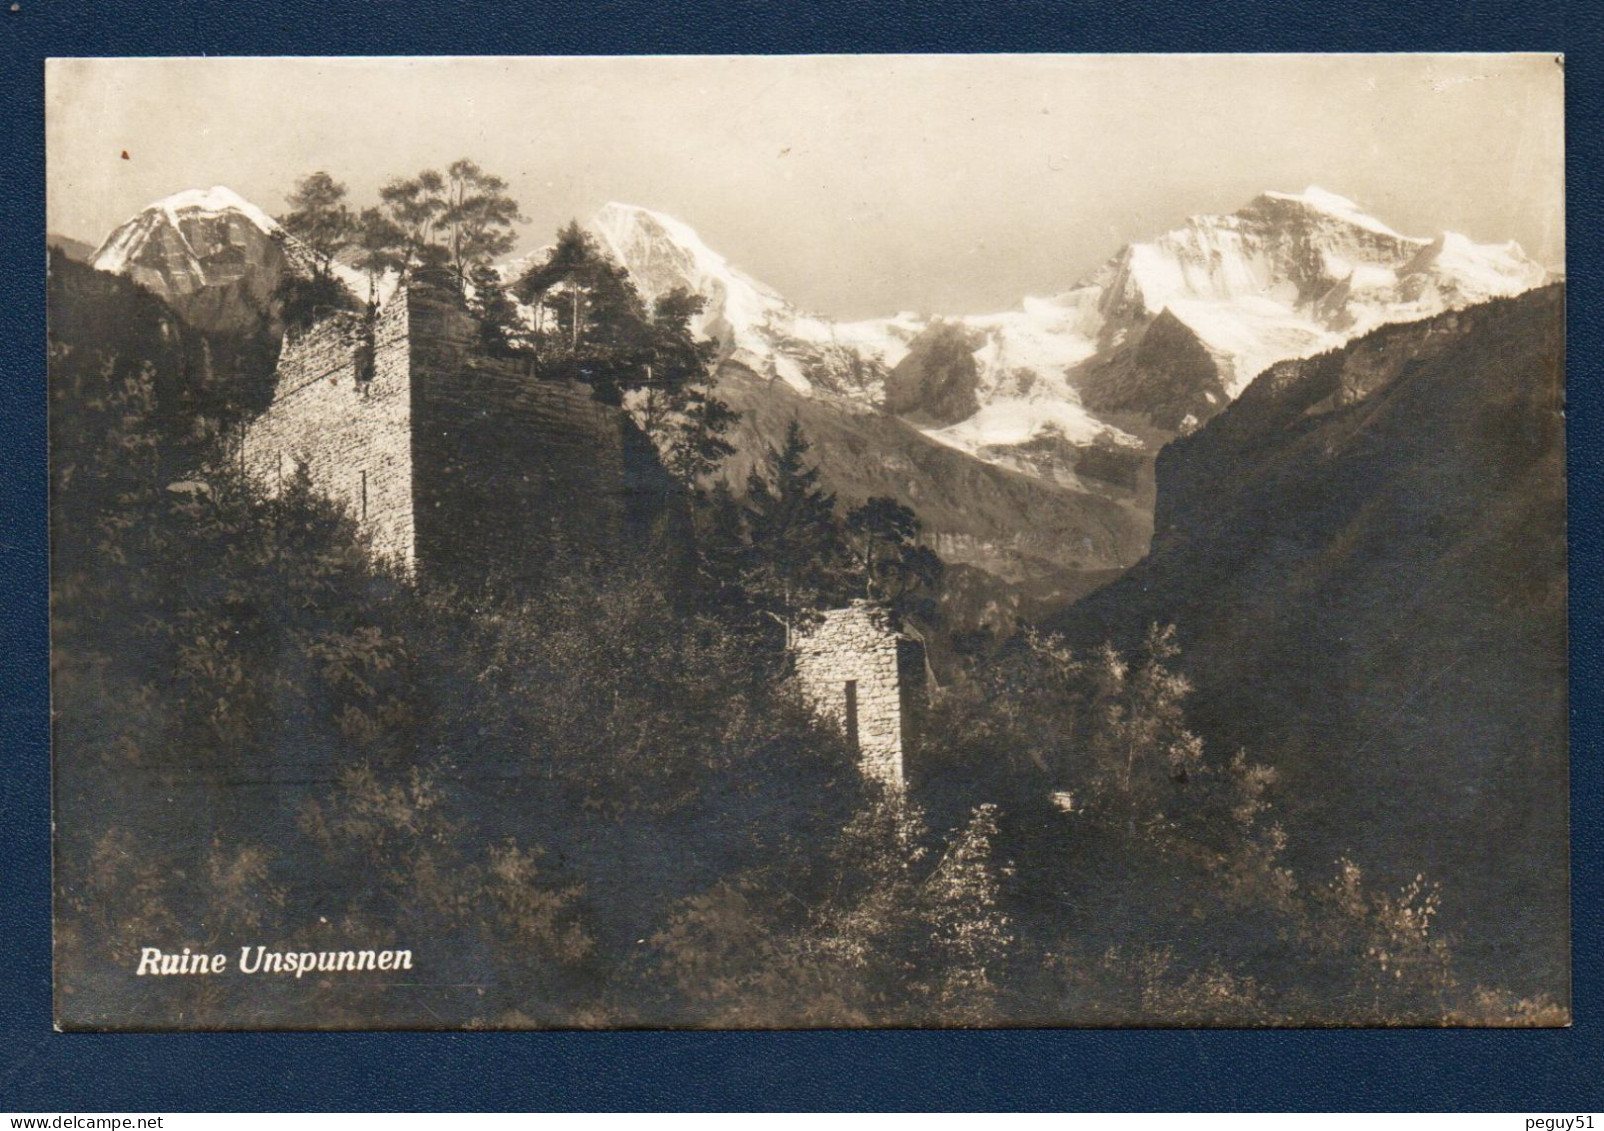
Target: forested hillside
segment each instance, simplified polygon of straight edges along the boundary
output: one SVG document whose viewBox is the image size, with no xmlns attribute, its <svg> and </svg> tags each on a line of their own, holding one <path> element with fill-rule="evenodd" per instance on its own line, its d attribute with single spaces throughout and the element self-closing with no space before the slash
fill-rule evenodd
<svg viewBox="0 0 1604 1131">
<path fill-rule="evenodd" d="M 1536 280 L 1519 250 L 1403 238 L 1329 194 L 1273 195 L 1125 250 L 1088 285 L 1019 312 L 912 328 L 905 356 L 794 381 L 786 359 L 841 362 L 849 328 L 806 317 L 658 216 L 614 205 L 603 236 L 571 222 L 535 253 L 509 261 L 519 209 L 501 178 L 467 160 L 390 181 L 367 207 L 325 172 L 301 179 L 279 220 L 213 191 L 161 201 L 116 230 L 89 266 L 52 253 L 49 286 L 57 1016 L 66 1028 L 512 1028 L 1109 1025 L 1560 1025 L 1570 1020 L 1565 892 L 1563 290 L 1478 302 Z M 435 451 L 517 433 L 473 388 L 494 381 L 503 406 L 538 387 L 629 423 L 669 521 L 640 524 L 603 554 L 575 534 L 595 504 L 582 478 L 496 464 L 493 481 L 408 496 L 442 505 L 430 529 L 497 529 L 502 495 L 560 491 L 513 540 L 541 569 L 413 572 L 377 558 L 362 493 L 337 502 L 293 451 L 274 484 L 246 477 L 242 437 L 267 406 L 282 336 L 330 325 L 368 362 L 382 313 L 429 286 L 464 332 L 413 344 L 454 381 L 450 416 L 430 418 Z M 911 718 L 904 790 L 863 773 L 853 727 L 810 701 L 797 674 L 796 644 L 830 612 L 861 602 L 884 614 L 930 675 L 898 690 Z M 409 948 L 417 977 L 141 977 L 142 947 L 211 953 L 250 944 L 316 957 L 359 945 Z M 1063 346 L 1091 313 L 1120 331 L 1067 362 Z M 1261 267 L 1285 286 L 1274 311 L 1236 290 Z M 1083 394 L 1119 419 L 1077 439 Z M 472 475 L 497 453 L 477 451 L 438 474 Z M 998 360 L 1026 341 L 1041 373 Z M 1220 328 L 1265 334 L 1226 352 Z M 1423 319 L 1362 331 L 1400 309 Z"/>
<path fill-rule="evenodd" d="M 1342 350 L 1268 369 L 1224 414 L 1160 455 L 1155 545 L 1139 565 L 1056 621 L 1075 642 L 1135 641 L 1151 622 L 1174 623 L 1195 694 L 1189 717 L 1212 743 L 1251 749 L 1281 773 L 1285 811 L 1302 834 L 1296 858 L 1310 862 L 1344 852 L 1392 882 L 1424 869 L 1456 893 L 1441 917 L 1477 969 L 1529 986 L 1552 984 L 1566 972 L 1566 581 L 1563 422 L 1564 292 L 1555 286 L 1421 322 L 1380 329 Z"/>
</svg>

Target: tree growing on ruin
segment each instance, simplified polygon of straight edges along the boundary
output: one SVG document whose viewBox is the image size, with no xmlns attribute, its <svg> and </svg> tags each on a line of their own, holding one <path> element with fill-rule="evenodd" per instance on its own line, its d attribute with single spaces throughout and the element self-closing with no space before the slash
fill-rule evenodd
<svg viewBox="0 0 1604 1131">
<path fill-rule="evenodd" d="M 513 225 L 525 220 L 516 201 L 508 194 L 508 184 L 503 178 L 487 172 L 471 159 L 463 158 L 451 163 L 446 172 L 444 184 L 445 205 L 439 218 L 450 254 L 451 263 L 459 278 L 467 279 L 476 267 L 484 266 L 511 250 L 516 240 Z"/>
<path fill-rule="evenodd" d="M 356 303 L 343 283 L 331 274 L 304 278 L 292 273 L 285 273 L 275 286 L 272 297 L 280 319 L 286 327 L 307 327 L 333 311 L 352 309 Z"/>
<path fill-rule="evenodd" d="M 322 170 L 302 178 L 286 199 L 291 210 L 279 219 L 286 230 L 312 252 L 316 279 L 332 279 L 336 258 L 344 254 L 369 278 L 369 303 L 376 299 L 379 280 L 391 272 L 403 276 L 425 267 L 449 267 L 465 285 L 476 269 L 511 250 L 517 238 L 513 227 L 525 219 L 508 191 L 508 182 L 465 157 L 451 163 L 444 173 L 428 168 L 410 178 L 393 178 L 380 189 L 380 205 L 355 211 L 347 202 L 347 187 Z"/>
<path fill-rule="evenodd" d="M 478 321 L 481 344 L 486 353 L 495 357 L 515 356 L 522 347 L 524 330 L 517 305 L 508 295 L 499 273 L 487 262 L 473 267 L 470 277 L 471 289 L 468 306 L 470 311 Z"/>
<path fill-rule="evenodd" d="M 443 266 L 448 258 L 446 247 L 439 241 L 438 226 L 446 207 L 444 178 L 435 170 L 425 170 L 413 178 L 394 178 L 379 191 L 385 213 L 395 226 L 398 244 L 392 251 L 398 256 L 405 274 L 421 268 Z"/>
<path fill-rule="evenodd" d="M 696 337 L 692 323 L 706 301 L 681 287 L 668 291 L 648 307 L 626 269 L 614 261 L 576 221 L 561 229 L 548 256 L 525 272 L 512 289 L 519 299 L 534 308 L 536 321 L 529 336 L 541 373 L 550 378 L 571 378 L 589 384 L 601 401 L 628 404 L 638 423 L 657 444 L 671 473 L 692 489 L 735 450 L 725 438 L 738 415 L 711 391 L 716 344 Z"/>
<path fill-rule="evenodd" d="M 330 277 L 336 257 L 357 241 L 357 217 L 346 203 L 348 188 L 325 171 L 316 171 L 299 180 L 294 190 L 285 198 L 291 210 L 278 219 L 284 229 L 314 254 L 316 275 Z"/>
<path fill-rule="evenodd" d="M 844 544 L 859 574 L 862 596 L 870 600 L 884 601 L 904 612 L 919 599 L 934 592 L 944 571 L 944 564 L 936 553 L 918 541 L 923 526 L 914 511 L 891 498 L 875 496 L 848 512 L 844 524 Z"/>
<path fill-rule="evenodd" d="M 346 203 L 347 187 L 322 170 L 300 179 L 286 200 L 292 209 L 279 219 L 284 229 L 311 253 L 313 260 L 311 277 L 287 271 L 274 288 L 273 301 L 279 317 L 286 326 L 306 326 L 330 310 L 347 309 L 354 303 L 342 282 L 333 274 L 336 257 L 357 242 L 357 218 Z"/>
<path fill-rule="evenodd" d="M 354 243 L 355 254 L 354 265 L 369 278 L 369 305 L 376 303 L 379 282 L 386 274 L 402 272 L 406 266 L 406 232 L 382 207 L 371 207 L 362 210 L 357 219 Z"/>
<path fill-rule="evenodd" d="M 475 162 L 465 157 L 453 162 L 444 173 L 428 168 L 412 177 L 391 179 L 380 191 L 383 215 L 391 227 L 374 226 L 386 237 L 384 251 L 400 261 L 403 274 L 428 267 L 448 267 L 462 280 L 468 280 L 474 268 L 510 251 L 515 241 L 514 225 L 524 219 L 503 178 L 485 171 Z"/>
<path fill-rule="evenodd" d="M 559 230 L 555 244 L 542 262 L 533 265 L 514 285 L 514 294 L 537 309 L 537 339 L 540 355 L 550 363 L 615 382 L 626 377 L 644 381 L 648 357 L 649 319 L 646 306 L 625 268 L 611 260 L 576 220 Z"/>
</svg>

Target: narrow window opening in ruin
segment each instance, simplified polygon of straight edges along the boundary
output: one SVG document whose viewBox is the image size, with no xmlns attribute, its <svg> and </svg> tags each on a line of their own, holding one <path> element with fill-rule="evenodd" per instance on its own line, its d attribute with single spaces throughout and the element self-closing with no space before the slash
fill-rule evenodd
<svg viewBox="0 0 1604 1131">
<path fill-rule="evenodd" d="M 372 381 L 376 374 L 376 329 L 377 307 L 370 303 L 367 313 L 363 320 L 361 333 L 354 351 L 354 365 L 356 373 L 356 383 L 359 390 L 365 389 L 368 383 Z"/>
<path fill-rule="evenodd" d="M 857 680 L 847 680 L 845 684 L 845 722 L 846 736 L 850 747 L 855 753 L 859 748 L 859 734 L 857 684 Z"/>
<path fill-rule="evenodd" d="M 361 519 L 366 520 L 368 516 L 368 474 L 366 470 L 360 471 L 361 487 Z"/>
</svg>

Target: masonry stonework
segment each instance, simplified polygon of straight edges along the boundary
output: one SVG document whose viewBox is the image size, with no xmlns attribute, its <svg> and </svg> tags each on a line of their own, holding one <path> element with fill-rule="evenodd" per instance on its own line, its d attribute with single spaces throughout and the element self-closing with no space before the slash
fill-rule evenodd
<svg viewBox="0 0 1604 1131">
<path fill-rule="evenodd" d="M 484 356 L 477 325 L 454 288 L 415 280 L 370 317 L 340 312 L 284 339 L 271 405 L 245 432 L 240 458 L 252 479 L 275 495 L 304 464 L 314 489 L 341 503 L 372 540 L 374 551 L 410 575 L 438 576 L 456 582 L 537 582 L 558 555 L 625 564 L 690 538 L 657 538 L 662 522 L 684 526 L 682 493 L 662 466 L 651 443 L 620 408 L 598 402 L 586 384 L 539 379 L 527 363 Z M 925 677 L 923 647 L 903 635 L 884 606 L 861 601 L 829 612 L 792 639 L 799 685 L 816 712 L 841 727 L 858 752 L 865 773 L 899 789 Z"/>
<path fill-rule="evenodd" d="M 864 773 L 900 789 L 905 781 L 904 754 L 913 713 L 912 699 L 923 682 L 923 651 L 902 638 L 886 608 L 861 601 L 847 608 L 825 611 L 816 625 L 797 632 L 792 642 L 797 677 L 805 698 L 819 715 L 841 727 L 859 753 Z"/>
<path fill-rule="evenodd" d="M 372 538 L 375 552 L 412 572 L 417 562 L 414 529 L 411 360 L 408 339 L 408 302 L 392 301 L 378 315 L 371 329 L 361 315 L 339 313 L 304 331 L 287 335 L 281 350 L 272 404 L 246 431 L 241 454 L 246 473 L 275 495 L 303 463 L 316 490 L 340 502 Z"/>
<path fill-rule="evenodd" d="M 558 554 L 594 561 L 637 553 L 679 494 L 648 440 L 621 409 L 597 401 L 586 384 L 539 379 L 525 362 L 485 357 L 477 325 L 454 286 L 419 281 L 395 294 L 371 322 L 355 314 L 335 314 L 284 341 L 271 406 L 247 429 L 241 456 L 251 478 L 275 494 L 304 463 L 316 490 L 341 502 L 373 541 L 375 552 L 414 574 L 437 576 L 472 585 L 492 578 L 516 585 L 537 581 Z"/>
</svg>

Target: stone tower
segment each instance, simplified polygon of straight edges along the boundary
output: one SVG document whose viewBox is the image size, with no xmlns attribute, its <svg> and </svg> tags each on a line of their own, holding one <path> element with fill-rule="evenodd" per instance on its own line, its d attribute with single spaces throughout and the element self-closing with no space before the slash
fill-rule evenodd
<svg viewBox="0 0 1604 1131">
<path fill-rule="evenodd" d="M 905 784 L 905 755 L 912 746 L 924 686 L 925 658 L 921 644 L 900 632 L 890 611 L 877 603 L 857 602 L 848 607 L 824 612 L 816 626 L 796 632 L 792 642 L 797 676 L 802 692 L 817 714 L 839 726 L 858 753 L 863 772 L 899 789 Z"/>
<path fill-rule="evenodd" d="M 596 401 L 588 385 L 537 379 L 523 361 L 486 357 L 480 346 L 479 330 L 453 283 L 420 279 L 395 294 L 372 319 L 340 312 L 284 339 L 271 406 L 247 428 L 241 449 L 246 472 L 272 494 L 304 463 L 316 490 L 341 502 L 371 538 L 374 550 L 410 575 L 437 575 L 471 583 L 493 574 L 516 581 L 537 579 L 556 552 L 615 557 L 646 541 L 642 532 L 677 495 L 651 444 L 621 409 Z"/>
</svg>

